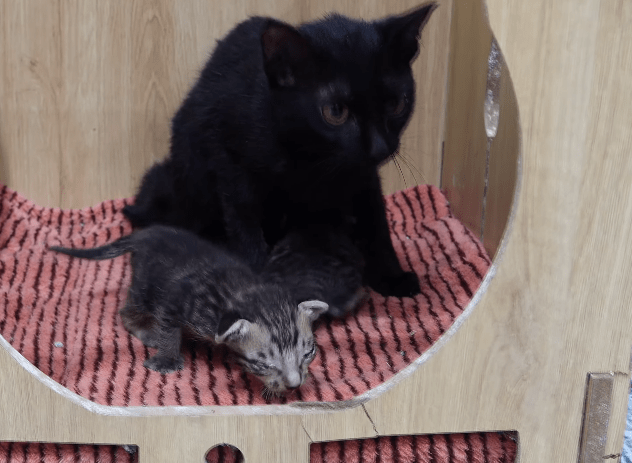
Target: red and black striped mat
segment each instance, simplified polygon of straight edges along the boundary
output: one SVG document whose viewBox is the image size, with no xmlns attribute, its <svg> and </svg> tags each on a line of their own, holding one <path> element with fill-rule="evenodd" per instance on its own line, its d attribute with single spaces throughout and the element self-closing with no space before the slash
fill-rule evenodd
<svg viewBox="0 0 632 463">
<path fill-rule="evenodd" d="M 131 272 L 128 256 L 102 262 L 74 259 L 47 251 L 47 246 L 93 247 L 109 242 L 132 231 L 120 211 L 130 200 L 106 201 L 92 208 L 73 210 L 40 207 L 8 188 L 0 186 L 0 334 L 31 363 L 54 380 L 83 397 L 103 405 L 255 405 L 301 401 L 341 401 L 360 395 L 391 378 L 416 359 L 444 334 L 462 312 L 481 282 L 491 262 L 478 239 L 450 213 L 446 197 L 434 186 L 419 186 L 385 197 L 393 242 L 404 268 L 414 270 L 420 278 L 422 293 L 414 298 L 385 298 L 373 292 L 368 302 L 356 312 L 343 319 L 322 321 L 314 331 L 320 352 L 310 367 L 311 377 L 300 390 L 283 398 L 263 399 L 259 381 L 246 374 L 232 362 L 227 349 L 198 344 L 186 346 L 184 371 L 164 376 L 142 367 L 149 351 L 125 331 L 117 313 L 124 300 Z"/>
<path fill-rule="evenodd" d="M 420 277 L 422 293 L 413 299 L 385 298 L 373 292 L 369 301 L 355 313 L 345 318 L 320 323 L 315 332 L 320 351 L 310 368 L 311 377 L 299 391 L 281 399 L 263 400 L 260 381 L 247 375 L 232 362 L 226 348 L 201 345 L 187 346 L 184 371 L 164 376 L 142 367 L 149 351 L 137 340 L 126 332 L 117 313 L 125 298 L 131 271 L 128 256 L 100 262 L 72 258 L 47 251 L 47 245 L 92 247 L 111 241 L 131 231 L 120 210 L 129 200 L 106 201 L 92 208 L 65 210 L 39 207 L 6 187 L 0 187 L 0 334 L 30 362 L 51 378 L 80 395 L 103 405 L 216 405 L 282 403 L 297 401 L 339 401 L 358 396 L 390 378 L 420 356 L 454 323 L 478 287 L 491 262 L 478 240 L 450 213 L 446 199 L 435 186 L 420 186 L 385 197 L 394 246 L 405 268 L 412 268 Z"/>
<path fill-rule="evenodd" d="M 490 432 L 485 433 L 451 434 L 411 436 L 389 436 L 370 439 L 315 443 L 310 446 L 310 463 L 512 463 L 516 461 L 517 447 L 517 436 L 515 432 Z M 92 463 L 132 463 L 142 459 L 142 449 L 139 455 L 130 455 L 121 447 L 113 446 L 27 443 L 0 443 L 0 462 L 23 463 L 75 463 L 79 462 Z M 208 452 L 205 459 L 206 463 L 244 463 L 244 458 L 239 450 L 229 445 L 216 446 Z"/>
</svg>

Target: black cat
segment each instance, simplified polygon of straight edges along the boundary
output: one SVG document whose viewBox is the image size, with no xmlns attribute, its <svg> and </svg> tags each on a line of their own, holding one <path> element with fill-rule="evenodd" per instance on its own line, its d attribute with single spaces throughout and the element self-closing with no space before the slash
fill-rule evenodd
<svg viewBox="0 0 632 463">
<path fill-rule="evenodd" d="M 226 242 L 256 270 L 263 268 L 269 250 L 291 227 L 325 224 L 336 226 L 351 219 L 355 221 L 352 238 L 365 256 L 365 281 L 383 295 L 410 296 L 420 291 L 416 275 L 402 271 L 390 240 L 377 168 L 397 152 L 402 132 L 411 115 L 415 100 L 415 86 L 410 66 L 418 52 L 418 37 L 437 4 L 431 3 L 406 14 L 368 22 L 337 15 L 296 27 L 270 18 L 255 17 L 238 24 L 218 45 L 172 122 L 171 152 L 168 158 L 153 167 L 144 175 L 135 204 L 124 211 L 135 227 L 161 223 L 184 227 L 214 241 Z"/>
</svg>

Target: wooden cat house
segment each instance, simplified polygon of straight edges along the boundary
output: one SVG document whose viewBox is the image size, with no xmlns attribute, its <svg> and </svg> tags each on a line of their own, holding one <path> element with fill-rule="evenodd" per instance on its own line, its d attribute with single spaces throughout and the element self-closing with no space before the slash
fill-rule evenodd
<svg viewBox="0 0 632 463">
<path fill-rule="evenodd" d="M 463 441 L 445 437 L 449 461 L 493 461 L 489 455 L 476 456 L 474 433 L 497 433 L 514 445 L 511 460 L 525 463 L 614 461 L 621 449 L 629 381 L 632 314 L 628 307 L 630 282 L 630 147 L 632 59 L 632 7 L 623 0 L 507 2 L 498 0 L 442 0 L 423 33 L 421 51 L 414 65 L 418 107 L 403 137 L 400 162 L 383 167 L 384 188 L 389 205 L 405 213 L 391 215 L 406 257 L 418 227 L 436 235 L 436 248 L 447 252 L 442 236 L 457 244 L 444 260 L 459 280 L 478 273 L 475 288 L 460 295 L 447 278 L 427 300 L 441 330 L 427 334 L 427 344 L 414 346 L 425 323 L 404 327 L 412 342 L 399 336 L 389 352 L 389 330 L 399 321 L 379 307 L 407 312 L 416 302 L 394 300 L 375 302 L 365 320 L 328 325 L 320 370 L 325 382 L 340 381 L 339 389 L 305 392 L 303 399 L 271 404 L 236 386 L 249 379 L 227 365 L 221 373 L 199 370 L 190 394 L 167 378 L 149 376 L 140 368 L 130 373 L 156 402 L 131 399 L 121 406 L 119 371 L 126 367 L 121 359 L 104 375 L 105 350 L 76 351 L 70 346 L 113 345 L 116 360 L 129 343 L 115 317 L 96 310 L 116 307 L 121 298 L 107 286 L 126 279 L 125 267 L 55 267 L 51 256 L 39 258 L 46 240 L 59 234 L 79 245 L 129 232 L 120 218 L 120 209 L 132 195 L 146 167 L 167 154 L 170 119 L 216 40 L 248 15 L 262 14 L 297 23 L 334 11 L 356 17 L 377 18 L 418 6 L 412 0 L 351 2 L 225 1 L 5 1 L 0 6 L 0 185 L 0 308 L 0 441 L 21 449 L 0 453 L 7 462 L 29 461 L 20 443 L 136 445 L 140 462 L 204 461 L 210 448 L 226 443 L 239 449 L 246 462 L 271 463 L 321 461 L 337 461 L 321 443 L 388 437 L 394 450 L 397 436 L 466 436 Z M 384 346 L 388 359 L 365 366 L 355 356 L 355 367 L 331 366 L 345 346 L 336 336 L 357 328 L 366 338 L 357 352 Z M 95 291 L 57 301 L 55 283 L 65 268 L 67 285 L 106 282 L 98 304 Z M 407 456 L 373 443 L 382 461 L 439 461 L 437 454 Z M 442 301 L 450 291 L 458 310 L 445 303 L 445 320 L 432 301 Z M 82 304 L 95 311 L 82 322 L 71 309 Z M 425 219 L 430 210 L 445 229 L 443 236 Z M 353 368 L 377 376 L 356 385 Z M 194 396 L 218 393 L 216 406 Z M 50 376 L 44 373 L 59 358 L 63 366 Z M 455 239 L 457 228 L 470 244 Z M 429 268 L 440 259 L 429 255 Z M 178 378 L 193 374 L 189 367 Z M 112 325 L 112 335 L 100 328 Z"/>
</svg>

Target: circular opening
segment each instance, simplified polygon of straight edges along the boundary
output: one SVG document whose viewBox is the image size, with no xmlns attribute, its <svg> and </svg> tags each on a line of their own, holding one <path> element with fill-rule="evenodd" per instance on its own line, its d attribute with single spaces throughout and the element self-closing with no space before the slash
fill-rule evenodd
<svg viewBox="0 0 632 463">
<path fill-rule="evenodd" d="M 414 298 L 385 298 L 374 292 L 358 310 L 344 318 L 320 320 L 313 331 L 320 351 L 310 366 L 310 378 L 300 389 L 282 397 L 264 399 L 261 381 L 242 372 L 224 347 L 192 342 L 184 346 L 185 367 L 177 373 L 162 375 L 143 366 L 143 362 L 152 353 L 125 330 L 117 311 L 124 304 L 131 271 L 128 258 L 94 261 L 70 258 L 48 251 L 46 247 L 55 244 L 90 247 L 108 242 L 130 231 L 120 211 L 126 201 L 108 201 L 93 209 L 64 211 L 37 207 L 7 189 L 2 192 L 6 208 L 0 240 L 3 280 L 9 287 L 3 299 L 0 332 L 11 345 L 42 372 L 77 394 L 99 404 L 120 406 L 165 405 L 248 405 L 343 401 L 362 395 L 388 380 L 415 361 L 447 333 L 466 308 L 491 264 L 481 243 L 450 212 L 446 199 L 437 187 L 421 186 L 387 196 L 386 201 L 395 247 L 404 266 L 413 269 L 421 279 L 422 293 Z"/>
<path fill-rule="evenodd" d="M 244 463 L 245 461 L 243 454 L 237 447 L 229 444 L 220 444 L 209 449 L 205 456 L 204 463 Z"/>
<path fill-rule="evenodd" d="M 474 197 L 459 181 L 464 172 L 444 164 L 442 189 L 424 184 L 386 197 L 386 204 L 395 247 L 403 266 L 416 272 L 422 284 L 422 293 L 413 299 L 384 298 L 373 292 L 368 303 L 344 319 L 321 321 L 314 331 L 320 351 L 311 367 L 311 378 L 301 389 L 281 398 L 263 399 L 260 381 L 244 373 L 231 359 L 228 350 L 199 343 L 185 346 L 185 370 L 164 376 L 142 367 L 150 352 L 124 329 L 117 312 L 123 303 L 130 278 L 129 260 L 124 258 L 101 262 L 74 260 L 48 253 L 45 246 L 53 244 L 87 248 L 111 241 L 131 231 L 121 212 L 126 200 L 106 201 L 92 208 L 65 210 L 40 207 L 8 188 L 1 188 L 0 220 L 0 333 L 11 346 L 8 350 L 32 372 L 34 366 L 57 383 L 84 398 L 105 406 L 231 405 L 294 404 L 346 401 L 372 393 L 375 388 L 403 378 L 426 360 L 454 332 L 473 307 L 484 281 L 489 281 L 490 254 L 496 254 L 513 212 L 519 157 L 517 112 L 503 111 L 503 101 L 514 98 L 507 72 L 502 71 L 500 87 L 492 89 L 488 108 L 499 111 L 496 130 L 486 131 L 482 123 L 487 89 L 481 89 L 481 130 L 491 139 L 484 144 L 492 149 L 499 140 L 515 143 L 504 146 L 505 157 L 480 157 L 490 178 L 484 177 L 485 195 L 474 202 L 486 212 L 473 221 L 468 200 Z M 511 188 L 495 190 L 496 172 L 513 172 Z M 447 135 L 459 124 L 449 124 Z M 493 125 L 494 116 L 484 120 Z M 471 81 L 469 72 L 461 74 Z"/>
</svg>

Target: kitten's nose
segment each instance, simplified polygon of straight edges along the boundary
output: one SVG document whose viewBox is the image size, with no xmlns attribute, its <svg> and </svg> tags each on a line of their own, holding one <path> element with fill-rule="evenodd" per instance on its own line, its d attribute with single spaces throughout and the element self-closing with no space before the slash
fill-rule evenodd
<svg viewBox="0 0 632 463">
<path fill-rule="evenodd" d="M 369 154 L 372 160 L 377 162 L 381 162 L 389 156 L 389 150 L 385 140 L 380 134 L 377 130 L 373 129 L 370 133 L 369 144 Z"/>
<path fill-rule="evenodd" d="M 285 380 L 285 384 L 286 388 L 290 389 L 294 389 L 298 388 L 301 384 L 301 376 L 299 372 L 291 372 L 286 376 Z"/>
</svg>

